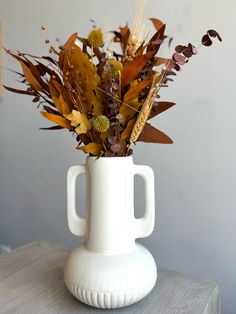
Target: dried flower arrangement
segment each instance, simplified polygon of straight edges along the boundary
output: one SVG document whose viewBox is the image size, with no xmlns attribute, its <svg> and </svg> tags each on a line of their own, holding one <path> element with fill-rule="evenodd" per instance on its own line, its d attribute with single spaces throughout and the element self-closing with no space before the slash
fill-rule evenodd
<svg viewBox="0 0 236 314">
<path fill-rule="evenodd" d="M 45 110 L 41 114 L 56 125 L 45 129 L 52 130 L 65 128 L 77 134 L 76 139 L 78 143 L 77 149 L 94 156 L 124 156 L 132 154 L 131 145 L 138 141 L 169 144 L 173 141 L 165 134 L 147 122 L 147 121 L 176 104 L 172 102 L 163 102 L 158 100 L 158 92 L 161 87 L 165 86 L 189 59 L 198 52 L 190 42 L 187 46 L 181 45 L 175 46 L 175 51 L 171 58 L 164 58 L 157 55 L 162 44 L 166 41 L 165 30 L 165 24 L 155 18 L 150 18 L 156 32 L 149 40 L 145 40 L 140 31 L 140 24 L 136 23 L 131 30 L 127 25 L 120 27 L 118 31 L 113 31 L 112 42 L 120 45 L 120 52 L 113 51 L 104 49 L 104 38 L 103 31 L 94 25 L 87 38 L 80 38 L 77 33 L 72 34 L 65 44 L 56 49 L 51 46 L 49 51 L 52 55 L 40 57 L 20 52 L 16 53 L 6 49 L 6 53 L 16 59 L 22 67 L 22 73 L 19 73 L 21 82 L 27 85 L 26 91 L 4 86 L 9 91 L 33 96 L 33 103 L 38 103 Z M 219 34 L 214 30 L 209 30 L 202 38 L 202 45 L 209 47 L 212 43 L 212 38 L 216 37 L 221 41 Z M 42 26 L 43 31 L 46 26 Z"/>
</svg>

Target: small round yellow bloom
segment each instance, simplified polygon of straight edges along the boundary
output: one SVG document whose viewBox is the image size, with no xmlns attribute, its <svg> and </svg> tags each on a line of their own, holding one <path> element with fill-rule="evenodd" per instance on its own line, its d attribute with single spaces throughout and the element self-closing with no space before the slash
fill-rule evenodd
<svg viewBox="0 0 236 314">
<path fill-rule="evenodd" d="M 107 62 L 109 62 L 110 66 L 109 74 L 112 79 L 117 80 L 119 79 L 119 76 L 123 69 L 123 66 L 121 62 L 115 59 L 111 59 Z"/>
<path fill-rule="evenodd" d="M 100 47 L 104 45 L 104 36 L 102 30 L 99 28 L 95 28 L 91 30 L 88 36 L 88 40 L 89 44 L 92 48 L 96 48 Z"/>
<path fill-rule="evenodd" d="M 92 119 L 92 123 L 93 127 L 97 132 L 101 133 L 105 132 L 109 129 L 110 125 L 110 121 L 109 120 L 106 116 L 102 115 L 100 115 Z"/>
</svg>

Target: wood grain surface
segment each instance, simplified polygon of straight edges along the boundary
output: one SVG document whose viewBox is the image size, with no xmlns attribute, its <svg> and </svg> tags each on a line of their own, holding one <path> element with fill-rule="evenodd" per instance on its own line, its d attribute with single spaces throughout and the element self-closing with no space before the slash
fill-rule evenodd
<svg viewBox="0 0 236 314">
<path fill-rule="evenodd" d="M 90 313 L 121 314 L 125 313 L 150 314 L 198 314 L 219 313 L 219 287 L 217 283 L 206 279 L 193 277 L 189 275 L 169 270 L 159 270 L 157 284 L 153 291 L 143 300 L 135 304 L 125 308 L 110 310 L 95 309 L 83 304 L 73 297 L 65 287 L 63 279 L 63 267 L 68 251 L 57 245 L 47 242 L 34 242 L 18 248 L 9 253 L 0 255 L 0 313 L 14 314 L 15 313 L 27 314 L 38 313 L 78 313 L 85 314 Z"/>
</svg>

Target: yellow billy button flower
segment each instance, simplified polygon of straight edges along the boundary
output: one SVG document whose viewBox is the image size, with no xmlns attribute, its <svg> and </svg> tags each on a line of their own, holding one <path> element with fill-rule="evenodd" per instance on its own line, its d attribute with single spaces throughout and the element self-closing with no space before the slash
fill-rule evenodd
<svg viewBox="0 0 236 314">
<path fill-rule="evenodd" d="M 100 47 L 104 45 L 104 36 L 102 30 L 99 28 L 95 28 L 91 30 L 88 36 L 88 40 L 89 44 L 92 48 L 96 48 Z"/>
<path fill-rule="evenodd" d="M 105 132 L 109 129 L 110 125 L 110 121 L 109 120 L 106 116 L 102 115 L 100 115 L 92 119 L 92 123 L 93 127 L 97 132 L 101 133 Z"/>
<path fill-rule="evenodd" d="M 118 79 L 119 81 L 119 73 L 121 73 L 123 69 L 123 66 L 121 62 L 115 59 L 111 59 L 108 61 L 110 66 L 109 74 L 111 78 L 117 81 Z"/>
</svg>

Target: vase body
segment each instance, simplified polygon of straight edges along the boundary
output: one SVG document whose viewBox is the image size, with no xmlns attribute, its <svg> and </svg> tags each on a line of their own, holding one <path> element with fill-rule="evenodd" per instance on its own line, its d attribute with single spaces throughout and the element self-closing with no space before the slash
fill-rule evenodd
<svg viewBox="0 0 236 314">
<path fill-rule="evenodd" d="M 69 169 L 67 178 L 68 218 L 69 229 L 73 234 L 86 237 L 84 244 L 72 251 L 68 257 L 64 271 L 65 283 L 72 294 L 81 301 L 89 305 L 101 308 L 115 308 L 125 306 L 137 302 L 148 294 L 155 285 L 157 275 L 155 262 L 150 252 L 141 245 L 136 243 L 136 238 L 147 237 L 153 231 L 155 215 L 154 194 L 154 178 L 151 167 L 134 165 L 132 157 L 87 157 L 86 165 L 74 166 Z M 144 217 L 137 219 L 134 216 L 134 175 L 139 175 L 144 178 L 145 188 L 145 212 Z M 75 204 L 75 193 L 76 177 L 83 172 L 86 176 L 86 214 L 84 218 L 78 216 Z"/>
</svg>

